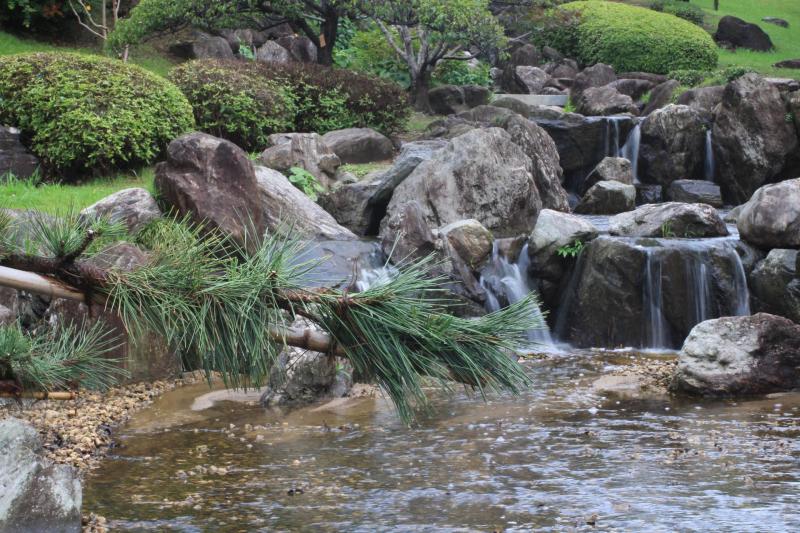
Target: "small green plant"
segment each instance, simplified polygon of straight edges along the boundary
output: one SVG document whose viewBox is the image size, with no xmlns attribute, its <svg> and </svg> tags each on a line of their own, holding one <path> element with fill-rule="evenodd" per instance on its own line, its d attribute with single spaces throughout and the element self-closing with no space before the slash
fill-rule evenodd
<svg viewBox="0 0 800 533">
<path fill-rule="evenodd" d="M 568 98 L 566 103 L 564 107 L 564 112 L 567 113 L 574 113 L 576 110 L 575 104 L 572 102 L 571 98 Z"/>
<path fill-rule="evenodd" d="M 241 57 L 247 60 L 255 60 L 256 58 L 255 54 L 252 48 L 246 44 L 240 41 L 239 44 L 238 52 Z"/>
<path fill-rule="evenodd" d="M 289 174 L 288 178 L 291 183 L 306 194 L 311 200 L 316 201 L 318 198 L 318 194 L 324 191 L 324 188 L 312 174 L 305 169 L 300 167 L 291 167 L 289 170 Z"/>
<path fill-rule="evenodd" d="M 673 229 L 670 221 L 667 221 L 662 224 L 661 229 L 661 234 L 663 238 L 675 238 L 676 235 Z"/>
<path fill-rule="evenodd" d="M 557 253 L 558 256 L 564 258 L 574 258 L 580 255 L 585 247 L 585 243 L 580 240 L 576 240 L 570 244 L 558 248 Z"/>
<path fill-rule="evenodd" d="M 786 113 L 784 118 L 785 122 L 790 123 L 794 121 L 795 117 L 794 113 L 790 112 L 789 112 L 787 113 Z"/>
</svg>

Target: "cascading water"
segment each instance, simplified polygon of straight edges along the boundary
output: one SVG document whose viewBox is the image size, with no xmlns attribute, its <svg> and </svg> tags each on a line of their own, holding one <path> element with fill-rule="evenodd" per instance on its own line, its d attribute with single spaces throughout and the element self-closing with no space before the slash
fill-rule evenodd
<svg viewBox="0 0 800 533">
<path fill-rule="evenodd" d="M 622 147 L 617 156 L 627 158 L 631 163 L 633 176 L 636 183 L 639 183 L 638 172 L 638 164 L 639 150 L 641 138 L 641 132 L 640 125 L 637 123 L 629 135 L 625 143 Z"/>
<path fill-rule="evenodd" d="M 529 294 L 532 290 L 527 272 L 529 264 L 527 243 L 522 249 L 516 262 L 512 263 L 505 257 L 499 253 L 496 241 L 492 249 L 491 263 L 481 272 L 480 285 L 487 293 L 486 307 L 489 312 L 500 310 L 505 305 L 517 302 Z M 552 348 L 554 344 L 542 312 L 537 308 L 532 317 L 532 322 L 542 323 L 544 327 L 531 329 L 529 333 L 529 339 L 538 346 Z"/>
<path fill-rule="evenodd" d="M 617 157 L 620 152 L 620 130 L 619 123 L 622 118 L 618 117 L 606 117 L 605 121 L 606 123 L 606 130 L 605 139 L 606 143 L 605 154 L 606 156 Z"/>
<path fill-rule="evenodd" d="M 710 128 L 706 131 L 705 142 L 704 167 L 704 179 L 708 181 L 714 181 L 715 173 L 715 163 L 713 149 L 712 131 Z"/>
</svg>

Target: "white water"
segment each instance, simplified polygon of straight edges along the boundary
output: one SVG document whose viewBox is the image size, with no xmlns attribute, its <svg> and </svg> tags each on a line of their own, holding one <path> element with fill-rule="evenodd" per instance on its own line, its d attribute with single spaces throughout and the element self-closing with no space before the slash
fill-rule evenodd
<svg viewBox="0 0 800 533">
<path fill-rule="evenodd" d="M 715 177 L 715 163 L 713 150 L 712 131 L 710 128 L 706 132 L 705 143 L 704 166 L 704 179 L 713 182 Z"/>
<path fill-rule="evenodd" d="M 486 308 L 491 312 L 501 309 L 504 303 L 511 304 L 519 301 L 530 293 L 532 289 L 527 272 L 529 264 L 528 245 L 524 245 L 516 262 L 512 263 L 499 253 L 496 241 L 493 247 L 490 265 L 481 273 L 480 284 L 487 293 Z M 542 327 L 532 328 L 529 332 L 529 339 L 539 347 L 554 348 L 554 343 L 542 312 L 538 307 L 531 318 L 531 324 L 542 324 Z"/>
<path fill-rule="evenodd" d="M 635 183 L 639 183 L 638 168 L 639 149 L 641 138 L 641 132 L 640 125 L 636 124 L 634 128 L 629 135 L 625 143 L 617 156 L 627 158 L 631 163 L 633 175 Z"/>
<path fill-rule="evenodd" d="M 383 285 L 389 282 L 397 275 L 398 271 L 393 265 L 386 264 L 380 267 L 374 268 L 359 269 L 358 276 L 355 285 L 358 292 L 362 292 L 372 287 Z"/>
</svg>

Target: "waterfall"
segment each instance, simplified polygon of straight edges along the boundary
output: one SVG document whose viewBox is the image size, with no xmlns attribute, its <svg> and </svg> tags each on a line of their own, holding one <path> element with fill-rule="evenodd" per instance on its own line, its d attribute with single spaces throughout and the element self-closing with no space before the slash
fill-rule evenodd
<svg viewBox="0 0 800 533">
<path fill-rule="evenodd" d="M 631 162 L 633 175 L 635 184 L 639 182 L 638 169 L 639 150 L 641 138 L 641 132 L 640 125 L 637 123 L 629 135 L 625 143 L 619 152 L 618 156 L 626 158 Z"/>
<path fill-rule="evenodd" d="M 385 284 L 392 280 L 398 273 L 397 268 L 387 263 L 379 267 L 363 268 L 359 269 L 355 285 L 357 292 L 362 292 L 372 287 Z"/>
<path fill-rule="evenodd" d="M 499 254 L 497 242 L 494 243 L 492 252 L 491 261 L 481 274 L 480 284 L 487 293 L 486 306 L 487 310 L 491 312 L 499 310 L 505 305 L 517 302 L 529 294 L 532 290 L 527 272 L 529 264 L 528 245 L 524 245 L 516 262 L 509 262 L 507 258 Z M 543 323 L 543 328 L 537 328 L 529 330 L 529 339 L 538 346 L 553 347 L 553 341 L 541 310 L 537 308 L 531 317 L 532 321 Z"/>
<path fill-rule="evenodd" d="M 704 167 L 704 179 L 713 182 L 715 177 L 715 164 L 712 139 L 712 129 L 710 128 L 706 131 L 705 142 Z"/>
<path fill-rule="evenodd" d="M 615 157 L 619 156 L 620 150 L 620 138 L 619 121 L 623 119 L 616 117 L 606 117 L 605 152 L 605 156 Z"/>
<path fill-rule="evenodd" d="M 735 238 L 685 240 L 657 239 L 659 245 L 645 247 L 646 257 L 642 291 L 644 316 L 643 347 L 651 349 L 669 349 L 673 343 L 672 327 L 667 320 L 665 312 L 662 267 L 665 261 L 674 258 L 674 253 L 678 251 L 683 262 L 686 288 L 683 295 L 678 294 L 675 285 L 669 288 L 671 297 L 685 297 L 687 306 L 683 322 L 690 328 L 703 321 L 722 316 L 750 315 L 749 294 L 744 267 L 735 246 Z M 715 264 L 715 260 L 727 262 L 730 269 L 731 284 L 730 291 L 725 292 L 717 279 L 720 266 Z M 672 283 L 681 282 L 672 279 Z"/>
</svg>

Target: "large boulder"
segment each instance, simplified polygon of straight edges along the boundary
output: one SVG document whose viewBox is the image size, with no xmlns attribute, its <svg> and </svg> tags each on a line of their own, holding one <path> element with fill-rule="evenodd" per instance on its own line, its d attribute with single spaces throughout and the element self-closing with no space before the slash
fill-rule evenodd
<svg viewBox="0 0 800 533">
<path fill-rule="evenodd" d="M 765 312 L 785 317 L 800 324 L 800 274 L 797 250 L 779 249 L 772 249 L 766 258 L 758 263 L 750 274 L 750 291 L 754 309 L 758 311 Z"/>
<path fill-rule="evenodd" d="M 699 323 L 691 332 L 680 351 L 678 365 L 672 378 L 671 387 L 674 391 L 699 395 L 722 396 L 762 394 L 790 390 L 800 386 L 800 327 L 787 319 L 763 313 L 750 316 L 724 317 Z"/>
<path fill-rule="evenodd" d="M 609 84 L 608 87 L 612 88 L 621 94 L 629 96 L 633 101 L 637 101 L 656 86 L 654 82 L 644 79 L 627 78 L 623 79 L 619 79 Z"/>
<path fill-rule="evenodd" d="M 585 69 L 576 75 L 574 82 L 570 90 L 570 97 L 573 102 L 577 102 L 580 98 L 582 93 L 588 88 L 605 86 L 617 80 L 613 67 L 602 63 L 598 63 Z"/>
<path fill-rule="evenodd" d="M 768 34 L 761 29 L 757 24 L 749 23 L 737 17 L 726 15 L 720 19 L 714 38 L 718 43 L 726 43 L 735 48 L 744 48 L 759 51 L 770 51 L 774 46 Z"/>
<path fill-rule="evenodd" d="M 549 74 L 540 68 L 532 66 L 517 66 L 515 69 L 515 76 L 519 85 L 524 88 L 528 94 L 539 94 L 547 82 L 550 78 Z"/>
<path fill-rule="evenodd" d="M 500 124 L 511 136 L 513 142 L 519 146 L 531 160 L 534 179 L 544 208 L 560 211 L 569 211 L 568 195 L 561 183 L 563 173 L 557 148 L 555 143 L 546 131 L 533 122 L 518 115 L 514 115 L 509 117 Z"/>
<path fill-rule="evenodd" d="M 618 181 L 599 181 L 588 189 L 575 208 L 575 213 L 586 214 L 616 214 L 635 209 L 636 189 L 633 185 L 622 183 Z"/>
<path fill-rule="evenodd" d="M 765 249 L 776 248 L 800 248 L 800 178 L 761 187 L 742 208 L 737 219 L 737 225 L 742 239 L 754 245 Z"/>
<path fill-rule="evenodd" d="M 328 187 L 335 181 L 336 172 L 342 161 L 317 133 L 286 133 L 269 135 L 268 140 L 270 146 L 261 153 L 259 160 L 263 165 L 283 173 L 288 173 L 292 167 L 303 168 L 314 176 L 323 186 Z"/>
<path fill-rule="evenodd" d="M 513 235 L 531 230 L 542 205 L 533 174 L 534 170 L 532 161 L 505 130 L 499 128 L 473 129 L 451 140 L 447 146 L 436 152 L 431 159 L 420 164 L 395 190 L 387 211 L 390 217 L 400 212 L 407 203 L 417 201 L 430 227 L 440 227 L 453 222 L 470 218 L 477 220 L 495 234 Z"/>
<path fill-rule="evenodd" d="M 355 235 L 348 229 L 339 225 L 333 217 L 301 191 L 290 183 L 284 175 L 272 169 L 258 165 L 254 168 L 263 216 L 267 229 L 273 231 L 281 229 L 286 230 L 291 230 L 293 236 L 303 239 L 318 239 L 341 240 L 356 239 Z"/>
<path fill-rule="evenodd" d="M 394 151 L 393 144 L 389 138 L 370 128 L 348 128 L 327 133 L 322 136 L 322 142 L 328 146 L 340 159 L 344 164 L 352 164 L 367 163 L 391 159 Z"/>
<path fill-rule="evenodd" d="M 717 169 L 716 175 L 726 201 L 735 204 L 746 202 L 756 189 L 779 176 L 784 169 L 788 156 L 798 150 L 798 135 L 793 123 L 786 121 L 787 109 L 779 91 L 775 86 L 756 74 L 746 74 L 726 86 L 722 102 L 717 111 L 713 129 L 714 153 Z"/>
<path fill-rule="evenodd" d="M 586 178 L 583 183 L 580 192 L 584 193 L 590 188 L 600 181 L 616 181 L 622 183 L 631 185 L 634 183 L 634 179 L 631 162 L 627 159 L 620 157 L 606 157 L 598 164 Z"/>
<path fill-rule="evenodd" d="M 190 39 L 178 42 L 170 46 L 169 50 L 173 54 L 185 59 L 234 59 L 233 51 L 225 38 L 219 36 L 215 36 L 199 31 L 194 31 Z"/>
<path fill-rule="evenodd" d="M 20 132 L 17 128 L 0 126 L 0 177 L 11 174 L 18 178 L 23 179 L 31 177 L 38 171 L 40 163 L 38 158 L 29 152 L 20 141 Z"/>
<path fill-rule="evenodd" d="M 470 268 L 474 269 L 484 261 L 491 253 L 494 240 L 492 233 L 475 220 L 469 219 L 452 223 L 439 229 L 439 236 L 447 240 L 449 244 L 455 251 L 467 264 Z"/>
<path fill-rule="evenodd" d="M 317 63 L 317 48 L 308 37 L 291 34 L 279 37 L 276 41 L 279 45 L 288 50 L 293 60 L 306 63 Z"/>
<path fill-rule="evenodd" d="M 575 104 L 578 113 L 588 116 L 603 116 L 623 114 L 627 113 L 635 115 L 638 114 L 638 109 L 629 95 L 622 94 L 610 85 L 599 87 L 590 87 L 583 90 Z"/>
<path fill-rule="evenodd" d="M 558 252 L 564 247 L 572 245 L 579 241 L 585 245 L 599 235 L 599 231 L 592 223 L 581 217 L 548 209 L 543 209 L 531 234 L 528 241 L 528 252 L 530 260 L 529 271 L 534 277 L 557 281 L 561 279 L 567 265 L 567 258 L 560 256 Z"/>
<path fill-rule="evenodd" d="M 81 211 L 81 216 L 89 218 L 105 218 L 113 222 L 124 224 L 130 233 L 134 234 L 144 227 L 150 222 L 161 217 L 162 213 L 153 197 L 147 190 L 140 188 L 129 188 L 114 193 L 102 199 Z"/>
<path fill-rule="evenodd" d="M 288 50 L 276 42 L 274 41 L 268 41 L 256 50 L 256 58 L 258 61 L 279 63 L 289 63 L 292 59 L 291 55 Z"/>
<path fill-rule="evenodd" d="M 662 237 L 695 238 L 726 236 L 729 234 L 727 227 L 717 211 L 713 207 L 703 204 L 691 204 L 672 202 L 660 204 L 650 204 L 642 205 L 632 212 L 623 213 L 611 218 L 609 231 L 612 235 L 642 237 Z"/>
<path fill-rule="evenodd" d="M 657 85 L 651 92 L 650 99 L 643 109 L 641 113 L 642 116 L 646 116 L 656 110 L 664 107 L 672 102 L 674 93 L 677 88 L 680 87 L 680 82 L 673 80 L 668 80 Z"/>
<path fill-rule="evenodd" d="M 773 65 L 775 68 L 792 69 L 800 69 L 800 57 L 795 59 L 790 59 L 784 60 L 777 62 Z"/>
<path fill-rule="evenodd" d="M 510 93 L 519 93 L 524 94 L 528 92 L 524 84 L 522 84 L 516 75 L 516 69 L 520 66 L 528 66 L 535 67 L 540 65 L 542 57 L 538 49 L 533 44 L 526 44 L 517 48 L 513 51 L 509 60 L 500 77 L 500 84 L 503 89 Z"/>
<path fill-rule="evenodd" d="M 189 133 L 174 140 L 168 145 L 166 161 L 158 164 L 156 168 L 155 188 L 161 198 L 175 209 L 178 216 L 188 215 L 192 221 L 203 224 L 208 230 L 218 230 L 240 243 L 254 243 L 264 232 L 266 227 L 263 220 L 257 183 L 253 166 L 246 152 L 232 143 L 203 133 Z"/>
<path fill-rule="evenodd" d="M 17 418 L 0 419 L 0 532 L 15 532 L 80 533 L 81 527 L 82 486 L 77 471 L 70 466 L 53 464 L 44 458 L 44 451 L 36 429 Z"/>
<path fill-rule="evenodd" d="M 723 203 L 719 186 L 712 182 L 703 180 L 676 180 L 671 183 L 667 189 L 667 197 L 669 201 L 683 203 L 693 203 L 706 204 L 717 208 L 722 207 Z"/>
<path fill-rule="evenodd" d="M 702 177 L 707 125 L 700 112 L 687 106 L 680 106 L 670 104 L 649 114 L 642 122 L 638 170 L 639 177 L 642 181 L 655 184 L 666 185 L 677 179 L 691 179 Z"/>
</svg>

